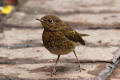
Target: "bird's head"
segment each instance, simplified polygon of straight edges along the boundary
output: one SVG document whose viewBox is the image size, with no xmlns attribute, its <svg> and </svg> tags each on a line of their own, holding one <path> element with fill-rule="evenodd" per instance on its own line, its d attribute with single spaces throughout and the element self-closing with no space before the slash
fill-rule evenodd
<svg viewBox="0 0 120 80">
<path fill-rule="evenodd" d="M 54 31 L 61 30 L 65 25 L 65 24 L 62 20 L 55 16 L 50 15 L 46 15 L 48 16 L 45 16 L 40 19 L 35 19 L 38 20 L 39 20 L 44 28 L 46 30 L 50 31 Z"/>
</svg>

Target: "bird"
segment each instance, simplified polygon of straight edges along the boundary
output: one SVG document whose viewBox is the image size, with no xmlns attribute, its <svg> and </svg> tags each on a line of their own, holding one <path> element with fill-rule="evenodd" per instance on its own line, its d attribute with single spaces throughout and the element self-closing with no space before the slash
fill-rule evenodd
<svg viewBox="0 0 120 80">
<path fill-rule="evenodd" d="M 42 18 L 37 18 L 36 20 L 40 21 L 44 29 L 42 35 L 42 37 L 43 43 L 46 49 L 51 53 L 57 55 L 57 58 L 52 71 L 51 73 L 51 77 L 52 76 L 56 74 L 56 66 L 58 62 L 61 55 L 63 55 L 67 54 L 71 52 L 73 52 L 75 56 L 79 66 L 79 69 L 81 72 L 82 68 L 80 66 L 80 62 L 75 51 L 75 47 L 78 45 L 75 45 L 79 42 L 80 44 L 85 45 L 85 41 L 83 40 L 82 36 L 88 36 L 90 35 L 86 34 L 79 33 L 74 30 L 63 21 L 58 17 L 53 15 L 45 15 L 47 16 L 43 16 Z"/>
</svg>

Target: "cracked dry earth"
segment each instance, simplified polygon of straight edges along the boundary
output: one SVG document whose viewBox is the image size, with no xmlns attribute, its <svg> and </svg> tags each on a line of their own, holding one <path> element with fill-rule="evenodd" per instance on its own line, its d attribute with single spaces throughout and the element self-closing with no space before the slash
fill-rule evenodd
<svg viewBox="0 0 120 80">
<path fill-rule="evenodd" d="M 60 0 L 57 4 L 55 0 L 27 0 L 24 4 L 9 16 L 4 23 L 4 33 L 0 34 L 2 39 L 0 41 L 0 80 L 11 80 L 9 79 L 16 80 L 74 80 L 107 80 L 105 79 L 112 80 L 119 80 L 120 78 L 120 77 L 119 73 L 120 69 L 116 67 L 119 62 L 119 58 L 120 52 L 119 48 L 120 44 L 120 29 L 116 29 L 114 28 L 119 28 L 119 22 L 118 22 L 120 18 L 119 11 L 116 9 L 119 9 L 119 0 L 99 0 L 101 1 L 94 0 L 91 2 L 88 0 Z M 53 77 L 50 77 L 50 73 L 57 56 L 52 54 L 45 49 L 42 43 L 42 38 L 41 38 L 43 30 L 40 23 L 34 19 L 39 18 L 43 16 L 48 13 L 57 15 L 58 16 L 63 20 L 69 24 L 74 29 L 78 32 L 82 33 L 86 33 L 90 35 L 90 36 L 84 38 L 86 42 L 86 46 L 78 45 L 75 50 L 81 62 L 81 67 L 87 70 L 80 72 L 79 71 L 78 65 L 75 58 L 73 53 L 71 51 L 71 53 L 67 55 L 63 55 L 60 59 L 60 61 L 57 66 L 57 75 Z M 49 9 L 50 6 L 55 3 L 56 3 L 54 6 Z M 73 1 L 72 5 L 71 1 Z M 42 6 L 37 6 L 40 5 Z"/>
</svg>

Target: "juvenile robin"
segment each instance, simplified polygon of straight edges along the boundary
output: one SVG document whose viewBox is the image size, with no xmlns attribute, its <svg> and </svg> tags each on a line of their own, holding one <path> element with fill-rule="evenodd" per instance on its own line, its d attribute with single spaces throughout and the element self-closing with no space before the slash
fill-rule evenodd
<svg viewBox="0 0 120 80">
<path fill-rule="evenodd" d="M 51 75 L 54 75 L 56 72 L 56 68 L 57 62 L 58 62 L 61 55 L 64 55 L 69 53 L 73 51 L 74 54 L 78 62 L 80 71 L 81 71 L 80 65 L 80 61 L 79 61 L 74 49 L 75 49 L 76 45 L 77 41 L 78 42 L 83 45 L 85 45 L 85 41 L 82 38 L 82 36 L 88 36 L 88 34 L 81 34 L 75 31 L 64 23 L 62 20 L 55 16 L 49 15 L 45 16 L 40 19 L 37 19 L 35 20 L 39 20 L 41 23 L 44 29 L 42 36 L 43 43 L 46 49 L 47 48 L 52 54 L 56 54 L 58 56 L 55 64 Z"/>
</svg>

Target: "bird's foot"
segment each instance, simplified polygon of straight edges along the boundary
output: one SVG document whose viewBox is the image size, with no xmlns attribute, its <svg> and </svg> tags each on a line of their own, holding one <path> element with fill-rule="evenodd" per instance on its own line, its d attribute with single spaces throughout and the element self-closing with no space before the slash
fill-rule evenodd
<svg viewBox="0 0 120 80">
<path fill-rule="evenodd" d="M 56 69 L 52 69 L 54 70 L 51 72 L 51 77 L 53 77 L 53 75 L 56 75 Z"/>
<path fill-rule="evenodd" d="M 79 68 L 80 72 L 83 70 L 87 70 L 83 68 Z"/>
</svg>

